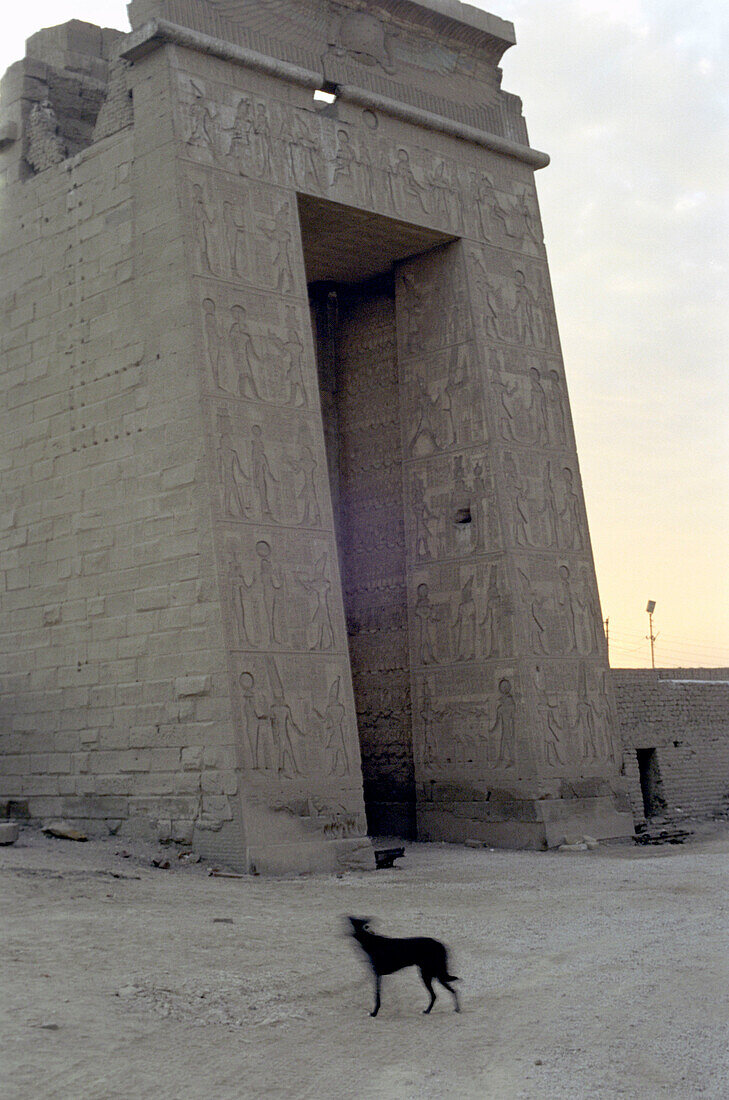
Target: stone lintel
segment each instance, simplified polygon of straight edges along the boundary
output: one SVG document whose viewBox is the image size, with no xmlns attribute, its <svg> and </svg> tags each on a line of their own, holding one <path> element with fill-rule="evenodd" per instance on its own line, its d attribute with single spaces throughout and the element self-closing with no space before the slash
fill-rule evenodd
<svg viewBox="0 0 729 1100">
<path fill-rule="evenodd" d="M 130 34 L 123 44 L 119 56 L 134 63 L 167 43 L 207 54 L 236 65 L 247 68 L 312 89 L 322 88 L 327 82 L 322 72 L 318 73 L 164 20 L 152 19 Z M 460 139 L 522 162 L 535 169 L 546 167 L 549 163 L 549 155 L 494 134 L 489 133 L 448 118 L 353 85 L 337 85 L 338 98 L 364 108 L 376 110 L 404 122 Z"/>
</svg>

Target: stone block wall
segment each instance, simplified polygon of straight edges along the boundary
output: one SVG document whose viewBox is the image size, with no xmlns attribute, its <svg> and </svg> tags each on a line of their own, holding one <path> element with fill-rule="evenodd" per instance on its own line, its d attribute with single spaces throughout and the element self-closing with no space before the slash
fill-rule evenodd
<svg viewBox="0 0 729 1100">
<path fill-rule="evenodd" d="M 83 818 L 91 829 L 122 819 L 173 837 L 193 836 L 202 849 L 226 853 L 237 782 L 230 704 L 202 463 L 204 451 L 196 377 L 184 368 L 190 343 L 187 284 L 167 277 L 172 269 L 184 270 L 184 227 L 165 186 L 164 159 L 171 138 L 164 125 L 170 115 L 165 82 L 151 74 L 136 86 L 144 120 L 103 139 L 63 163 L 5 189 L 1 254 L 4 270 L 15 272 L 3 297 L 1 400 L 3 498 L 0 561 L 4 583 L 0 647 L 4 674 L 0 721 L 3 737 L 3 794 L 29 800 L 32 816 Z"/>
<path fill-rule="evenodd" d="M 715 816 L 729 814 L 729 669 L 662 669 L 652 670 L 614 669 L 612 675 L 624 753 L 624 768 L 636 821 L 645 819 L 637 755 L 638 750 L 654 749 L 665 810 L 661 816 L 677 821 L 690 816 Z"/>
</svg>

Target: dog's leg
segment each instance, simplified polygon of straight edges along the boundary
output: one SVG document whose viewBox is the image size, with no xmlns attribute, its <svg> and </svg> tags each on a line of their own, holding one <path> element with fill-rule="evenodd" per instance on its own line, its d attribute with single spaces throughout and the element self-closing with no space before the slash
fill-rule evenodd
<svg viewBox="0 0 729 1100">
<path fill-rule="evenodd" d="M 432 975 L 424 973 L 421 968 L 420 972 L 422 980 L 426 987 L 430 995 L 431 999 L 428 1007 L 424 1010 L 424 1014 L 429 1014 L 436 999 L 436 995 L 433 989 L 432 980 Z"/>
<path fill-rule="evenodd" d="M 442 978 L 438 978 L 439 982 L 451 993 L 454 999 L 455 1005 L 455 1011 L 460 1013 L 460 1007 L 458 995 L 456 990 L 450 985 L 448 981 Z"/>
<path fill-rule="evenodd" d="M 373 1017 L 377 1016 L 380 1006 L 381 976 L 375 972 L 375 1001 L 374 1010 L 369 1014 Z"/>
</svg>

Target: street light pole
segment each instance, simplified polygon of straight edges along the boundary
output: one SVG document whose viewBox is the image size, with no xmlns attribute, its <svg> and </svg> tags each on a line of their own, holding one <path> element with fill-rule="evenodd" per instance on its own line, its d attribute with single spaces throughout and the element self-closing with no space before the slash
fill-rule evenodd
<svg viewBox="0 0 729 1100">
<path fill-rule="evenodd" d="M 656 605 L 656 601 L 649 600 L 647 604 L 646 610 L 649 616 L 649 631 L 648 640 L 650 641 L 651 653 L 651 665 L 652 669 L 655 669 L 654 647 L 654 643 L 657 637 L 653 632 L 652 615 Z"/>
</svg>

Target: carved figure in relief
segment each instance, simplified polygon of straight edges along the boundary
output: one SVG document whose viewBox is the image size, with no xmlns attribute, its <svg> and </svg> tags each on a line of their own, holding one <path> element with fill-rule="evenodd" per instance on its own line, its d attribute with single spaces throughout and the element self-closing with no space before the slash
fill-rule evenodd
<svg viewBox="0 0 729 1100">
<path fill-rule="evenodd" d="M 492 178 L 486 172 L 479 175 L 474 173 L 474 194 L 479 217 L 479 221 L 482 239 L 488 242 L 492 243 L 499 238 L 499 233 L 493 231 L 497 222 L 502 235 L 511 236 L 508 226 L 507 215 L 499 203 Z"/>
<path fill-rule="evenodd" d="M 535 441 L 541 445 L 546 445 L 549 441 L 549 424 L 547 408 L 547 398 L 541 382 L 540 371 L 533 366 L 529 372 L 530 396 L 529 412 L 533 420 Z"/>
<path fill-rule="evenodd" d="M 412 371 L 417 391 L 414 396 L 415 430 L 409 442 L 409 448 L 410 454 L 420 457 L 434 453 L 438 450 L 437 427 L 440 412 L 438 395 L 431 397 L 418 372 Z"/>
<path fill-rule="evenodd" d="M 425 498 L 425 486 L 420 479 L 415 478 L 413 482 L 413 497 L 412 512 L 415 524 L 414 539 L 416 557 L 420 559 L 431 557 L 433 553 L 433 541 L 435 537 L 431 524 L 437 518 L 427 505 Z"/>
<path fill-rule="evenodd" d="M 497 703 L 494 721 L 489 732 L 498 736 L 498 746 L 496 758 L 496 766 L 510 767 L 515 765 L 516 731 L 516 703 L 512 691 L 511 681 L 503 677 L 498 684 L 499 695 Z"/>
<path fill-rule="evenodd" d="M 252 132 L 253 136 L 252 141 L 258 177 L 268 177 L 271 173 L 271 131 L 266 104 L 257 102 Z"/>
<path fill-rule="evenodd" d="M 515 211 L 516 219 L 522 241 L 530 240 L 538 248 L 543 242 L 543 236 L 539 229 L 537 214 L 531 210 L 526 191 L 517 193 L 515 200 Z"/>
<path fill-rule="evenodd" d="M 357 163 L 361 185 L 361 192 L 364 205 L 370 207 L 374 205 L 374 170 L 370 154 L 366 142 L 361 142 L 358 147 L 357 152 Z"/>
<path fill-rule="evenodd" d="M 283 778 L 291 779 L 301 774 L 294 745 L 294 739 L 303 739 L 302 731 L 294 720 L 291 708 L 285 700 L 284 688 L 275 661 L 271 658 L 268 669 L 272 692 L 272 700 L 268 708 L 272 735 L 277 754 L 277 770 Z"/>
<path fill-rule="evenodd" d="M 567 634 L 567 652 L 575 652 L 577 648 L 577 621 L 580 607 L 579 602 L 572 591 L 569 568 L 565 565 L 561 565 L 558 570 L 558 583 L 557 604 L 561 611 Z"/>
<path fill-rule="evenodd" d="M 602 619 L 590 574 L 586 569 L 581 577 L 584 598 L 580 602 L 580 616 L 578 632 L 578 650 L 586 654 L 595 653 L 604 653 L 606 649 L 606 643 Z"/>
<path fill-rule="evenodd" d="M 259 226 L 260 231 L 272 244 L 273 248 L 272 265 L 276 274 L 276 288 L 284 294 L 293 292 L 295 288 L 295 279 L 293 271 L 291 252 L 293 240 L 290 225 L 291 210 L 289 202 L 284 202 L 272 218 L 273 226 L 269 227 L 261 222 Z"/>
<path fill-rule="evenodd" d="M 240 278 L 247 274 L 248 268 L 248 253 L 247 230 L 243 222 L 236 217 L 237 212 L 233 203 L 224 199 L 223 206 L 223 217 L 230 269 L 231 273 Z M 243 216 L 238 212 L 238 218 Z"/>
<path fill-rule="evenodd" d="M 401 147 L 396 151 L 394 163 L 390 160 L 386 164 L 386 169 L 390 197 L 393 209 L 398 213 L 408 208 L 409 200 L 413 200 L 422 212 L 427 215 L 429 211 L 425 201 L 426 188 L 417 181 L 411 165 L 408 151 Z"/>
<path fill-rule="evenodd" d="M 530 636 L 530 644 L 531 652 L 537 654 L 549 654 L 549 649 L 547 631 L 549 620 L 547 608 L 548 599 L 538 597 L 532 589 L 530 579 L 522 570 L 518 569 L 522 584 L 524 603 L 528 610 L 528 624 Z"/>
<path fill-rule="evenodd" d="M 588 695 L 586 666 L 584 661 L 580 661 L 578 671 L 578 696 L 575 721 L 574 732 L 582 749 L 582 760 L 586 762 L 595 761 L 599 756 L 598 741 L 598 733 L 595 712 Z"/>
<path fill-rule="evenodd" d="M 303 515 L 299 522 L 301 526 L 317 526 L 321 524 L 321 516 L 316 489 L 315 478 L 317 463 L 310 447 L 304 445 L 301 449 L 301 454 L 299 458 L 288 458 L 287 463 L 296 475 L 303 474 L 303 481 L 296 493 L 296 500 L 303 504 Z"/>
<path fill-rule="evenodd" d="M 255 349 L 252 338 L 246 327 L 246 311 L 240 304 L 234 304 L 230 310 L 233 321 L 228 331 L 228 340 L 234 364 L 238 369 L 238 393 L 241 397 L 260 401 L 260 395 L 253 362 L 260 364 L 260 359 Z"/>
<path fill-rule="evenodd" d="M 254 643 L 249 635 L 246 620 L 246 614 L 249 601 L 248 594 L 254 586 L 254 577 L 248 582 L 235 549 L 230 547 L 228 565 L 231 588 L 231 605 L 239 644 L 245 648 L 251 647 Z"/>
<path fill-rule="evenodd" d="M 565 764 L 560 754 L 561 744 L 561 736 L 564 732 L 564 728 L 560 719 L 559 706 L 554 697 L 547 694 L 544 678 L 544 674 L 539 665 L 536 665 L 533 674 L 534 687 L 537 703 L 537 710 L 541 718 L 544 741 L 544 753 L 546 765 L 555 767 Z"/>
<path fill-rule="evenodd" d="M 476 270 L 475 277 L 476 286 L 481 296 L 481 320 L 486 336 L 499 340 L 502 338 L 500 328 L 500 320 L 503 310 L 500 290 L 492 285 L 482 257 L 475 249 L 470 255 Z"/>
<path fill-rule="evenodd" d="M 454 445 L 458 440 L 459 433 L 456 427 L 456 423 L 460 425 L 467 414 L 467 368 L 460 348 L 456 346 L 451 349 L 449 359 L 447 379 L 443 393 L 442 408 L 449 430 L 449 438 L 446 445 Z"/>
<path fill-rule="evenodd" d="M 239 677 L 242 724 L 254 770 L 276 770 L 278 763 L 276 749 L 274 745 L 270 719 L 265 713 L 259 713 L 259 709 L 267 710 L 267 704 L 257 697 L 254 678 L 250 672 L 244 670 Z"/>
<path fill-rule="evenodd" d="M 537 306 L 535 296 L 526 284 L 526 278 L 524 272 L 517 269 L 514 273 L 514 297 L 515 301 L 512 310 L 516 332 L 516 338 L 521 343 L 537 346 L 540 341 L 540 334 L 537 316 Z"/>
<path fill-rule="evenodd" d="M 457 660 L 472 660 L 475 656 L 476 619 L 476 606 L 473 595 L 473 586 L 475 578 L 471 575 L 463 586 L 454 624 L 455 655 Z"/>
<path fill-rule="evenodd" d="M 254 115 L 251 100 L 246 97 L 242 97 L 237 105 L 232 131 L 228 154 L 237 164 L 239 173 L 243 176 L 249 175 L 252 164 L 253 152 Z"/>
<path fill-rule="evenodd" d="M 534 297 L 538 317 L 540 336 L 546 349 L 558 350 L 559 346 L 555 325 L 551 322 L 551 301 L 548 286 L 540 270 L 537 274 L 538 289 Z"/>
<path fill-rule="evenodd" d="M 314 608 L 311 621 L 314 641 L 309 647 L 310 651 L 331 649 L 334 644 L 333 630 L 328 602 L 329 595 L 332 586 L 328 576 L 328 557 L 326 552 L 315 562 L 313 574 L 309 575 L 300 573 L 297 575 L 298 583 L 314 597 Z"/>
<path fill-rule="evenodd" d="M 518 441 L 516 428 L 521 414 L 522 404 L 520 393 L 519 381 L 515 378 L 510 384 L 502 371 L 495 371 L 495 376 L 499 384 L 499 431 L 502 439 L 508 442 L 514 442 Z"/>
<path fill-rule="evenodd" d="M 217 389 L 228 390 L 224 379 L 225 363 L 225 350 L 224 341 L 216 311 L 216 303 L 210 298 L 204 298 L 203 303 L 203 326 L 207 350 L 208 359 L 214 384 Z"/>
<path fill-rule="evenodd" d="M 216 144 L 216 123 L 215 116 L 205 100 L 203 90 L 193 80 L 191 83 L 195 97 L 189 107 L 189 134 L 186 144 L 207 148 L 214 152 Z"/>
<path fill-rule="evenodd" d="M 564 488 L 563 499 L 563 505 L 559 513 L 562 546 L 566 548 L 582 550 L 584 546 L 581 519 L 581 503 L 578 494 L 574 491 L 572 470 L 564 466 L 563 471 Z"/>
<path fill-rule="evenodd" d="M 437 729 L 439 720 L 442 716 L 442 712 L 436 711 L 432 703 L 432 687 L 426 678 L 422 687 L 422 700 L 419 713 L 422 726 L 422 757 L 423 767 L 430 770 L 439 763 L 439 750 L 437 736 Z"/>
<path fill-rule="evenodd" d="M 262 436 L 262 430 L 260 425 L 253 425 L 251 430 L 252 434 L 251 451 L 251 477 L 252 483 L 258 497 L 260 510 L 265 519 L 274 519 L 269 500 L 269 483 L 273 483 L 274 488 L 278 483 L 272 472 L 266 456 Z"/>
<path fill-rule="evenodd" d="M 345 723 L 346 715 L 346 709 L 340 698 L 341 677 L 337 677 L 329 690 L 327 706 L 324 715 L 316 713 L 323 723 L 323 728 L 325 751 L 327 758 L 327 775 L 332 776 L 344 776 L 350 773 L 350 764 L 347 751 Z"/>
<path fill-rule="evenodd" d="M 304 345 L 300 336 L 295 312 L 293 308 L 289 308 L 287 312 L 287 335 L 284 341 L 274 340 L 275 346 L 281 353 L 284 360 L 283 377 L 287 392 L 285 403 L 297 408 L 307 404 L 307 397 L 303 377 L 303 365 Z"/>
<path fill-rule="evenodd" d="M 337 133 L 337 147 L 333 162 L 332 186 L 336 186 L 341 180 L 352 181 L 353 177 L 353 168 L 356 164 L 356 154 L 351 142 L 348 130 L 339 129 Z"/>
<path fill-rule="evenodd" d="M 486 505 L 488 494 L 488 488 L 484 474 L 482 463 L 478 461 L 474 464 L 472 481 L 473 495 L 473 551 L 485 550 L 486 517 Z"/>
<path fill-rule="evenodd" d="M 560 376 L 555 369 L 549 371 L 549 400 L 552 418 L 556 436 L 560 443 L 566 443 L 567 437 L 565 403 Z"/>
<path fill-rule="evenodd" d="M 222 493 L 222 511 L 225 516 L 236 519 L 247 518 L 248 510 L 245 494 L 249 480 L 243 469 L 237 449 L 233 439 L 232 425 L 228 413 L 220 413 L 218 417 L 219 459 L 219 474 Z"/>
<path fill-rule="evenodd" d="M 418 636 L 418 653 L 420 665 L 425 665 L 437 663 L 438 659 L 437 655 L 436 626 L 439 616 L 437 611 L 430 601 L 429 588 L 427 584 L 423 582 L 417 586 L 416 602 L 412 611 L 417 624 Z"/>
<path fill-rule="evenodd" d="M 504 618 L 503 597 L 498 585 L 497 566 L 493 563 L 489 569 L 489 579 L 486 594 L 486 609 L 483 619 L 479 622 L 481 642 L 482 656 L 487 658 L 501 655 L 501 646 L 504 633 Z"/>
<path fill-rule="evenodd" d="M 313 138 L 309 124 L 303 113 L 297 110 L 289 110 L 284 113 L 280 136 L 288 149 L 288 158 L 293 181 L 296 186 L 303 188 L 307 186 L 319 189 L 318 169 L 316 158 L 317 143 Z"/>
<path fill-rule="evenodd" d="M 192 197 L 193 219 L 197 236 L 198 248 L 201 264 L 208 274 L 217 275 L 217 259 L 215 253 L 215 217 L 205 199 L 203 189 L 200 184 L 192 184 Z"/>
<path fill-rule="evenodd" d="M 541 514 L 544 521 L 545 545 L 549 546 L 558 545 L 559 525 L 555 493 L 551 467 L 551 463 L 547 462 L 544 469 L 543 478 L 543 499 Z"/>
<path fill-rule="evenodd" d="M 507 492 L 507 499 L 511 502 L 512 530 L 512 536 L 514 544 L 519 547 L 530 547 L 534 545 L 531 531 L 529 501 L 525 490 L 517 471 L 513 455 L 509 452 L 505 452 L 503 458 L 503 467 L 504 481 Z"/>
<path fill-rule="evenodd" d="M 451 177 L 448 166 L 442 158 L 436 158 L 433 169 L 427 178 L 433 194 L 434 215 L 443 219 L 447 224 L 452 225 L 457 232 L 462 231 L 463 225 L 463 218 L 460 194 L 460 189 Z M 455 177 L 455 166 L 452 173 Z"/>
<path fill-rule="evenodd" d="M 259 559 L 259 580 L 261 591 L 264 614 L 268 633 L 268 644 L 282 644 L 277 635 L 278 594 L 283 588 L 283 581 L 277 568 L 273 565 L 271 546 L 267 541 L 261 540 L 256 543 L 255 551 Z"/>
</svg>

